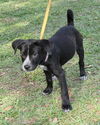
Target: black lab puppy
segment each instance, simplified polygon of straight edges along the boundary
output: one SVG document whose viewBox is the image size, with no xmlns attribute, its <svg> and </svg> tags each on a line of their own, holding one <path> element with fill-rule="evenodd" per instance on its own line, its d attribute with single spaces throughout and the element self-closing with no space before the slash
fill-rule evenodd
<svg viewBox="0 0 100 125">
<path fill-rule="evenodd" d="M 22 65 L 22 70 L 25 71 L 33 71 L 38 65 L 42 65 L 46 67 L 46 71 L 45 69 L 44 72 L 46 76 L 47 86 L 43 93 L 48 94 L 50 94 L 51 93 L 53 89 L 52 74 L 56 76 L 58 78 L 60 85 L 61 89 L 62 105 L 62 109 L 65 111 L 71 110 L 72 109 L 69 98 L 67 85 L 64 70 L 62 69 L 62 65 L 63 65 L 71 59 L 74 55 L 76 49 L 78 56 L 79 54 L 79 59 L 80 77 L 81 79 L 85 79 L 86 77 L 86 75 L 84 67 L 84 57 L 83 40 L 82 36 L 76 28 L 75 30 L 74 23 L 73 14 L 72 10 L 68 10 L 67 13 L 67 17 L 68 25 L 61 28 L 49 39 L 48 40 L 42 39 L 44 40 L 36 40 L 32 39 L 24 40 L 20 39 L 16 40 L 12 43 L 12 46 L 15 51 L 15 53 L 18 48 L 20 51 L 23 64 Z"/>
</svg>

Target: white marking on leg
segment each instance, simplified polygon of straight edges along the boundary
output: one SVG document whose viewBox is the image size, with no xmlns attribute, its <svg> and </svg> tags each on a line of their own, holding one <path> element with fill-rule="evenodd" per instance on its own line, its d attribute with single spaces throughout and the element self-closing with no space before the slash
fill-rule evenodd
<svg viewBox="0 0 100 125">
<path fill-rule="evenodd" d="M 87 78 L 87 76 L 82 76 L 81 75 L 80 80 L 86 80 Z"/>
</svg>

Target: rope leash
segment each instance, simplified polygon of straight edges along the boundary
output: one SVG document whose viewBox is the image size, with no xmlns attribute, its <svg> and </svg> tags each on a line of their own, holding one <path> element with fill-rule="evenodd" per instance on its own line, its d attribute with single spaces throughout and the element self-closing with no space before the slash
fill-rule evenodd
<svg viewBox="0 0 100 125">
<path fill-rule="evenodd" d="M 48 0 L 48 4 L 46 10 L 43 22 L 41 31 L 40 35 L 40 39 L 43 39 L 44 34 L 47 22 L 48 18 L 51 5 L 51 0 Z"/>
</svg>

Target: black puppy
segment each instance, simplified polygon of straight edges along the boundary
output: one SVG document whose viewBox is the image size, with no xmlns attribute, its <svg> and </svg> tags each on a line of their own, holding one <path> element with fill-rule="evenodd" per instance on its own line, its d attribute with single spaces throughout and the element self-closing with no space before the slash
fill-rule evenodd
<svg viewBox="0 0 100 125">
<path fill-rule="evenodd" d="M 71 110 L 72 108 L 69 99 L 68 90 L 65 75 L 63 68 L 62 70 L 62 65 L 63 65 L 73 57 L 75 53 L 75 49 L 76 50 L 79 56 L 79 60 L 80 76 L 81 79 L 85 79 L 86 77 L 86 75 L 84 67 L 84 57 L 83 40 L 82 35 L 75 29 L 74 24 L 74 19 L 72 10 L 68 10 L 67 12 L 67 16 L 68 26 L 65 26 L 63 27 L 59 30 L 48 40 L 42 39 L 44 40 L 36 40 L 32 39 L 24 40 L 19 39 L 14 41 L 12 44 L 12 46 L 16 54 L 16 50 L 19 49 L 20 51 L 23 64 L 22 65 L 22 70 L 25 71 L 32 71 L 39 65 L 47 66 L 45 67 L 48 69 L 44 70 L 44 72 L 46 76 L 47 86 L 45 90 L 43 91 L 45 94 L 49 94 L 51 93 L 53 89 L 52 74 L 56 76 L 58 78 L 60 85 L 61 89 L 62 105 L 62 109 L 65 111 Z"/>
</svg>

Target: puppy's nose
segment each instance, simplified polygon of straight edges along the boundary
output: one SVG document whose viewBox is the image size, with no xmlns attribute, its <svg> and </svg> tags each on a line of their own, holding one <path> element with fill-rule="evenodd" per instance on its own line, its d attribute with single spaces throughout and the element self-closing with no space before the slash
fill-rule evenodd
<svg viewBox="0 0 100 125">
<path fill-rule="evenodd" d="M 30 69 L 30 66 L 29 65 L 25 65 L 24 67 L 26 70 Z"/>
</svg>

